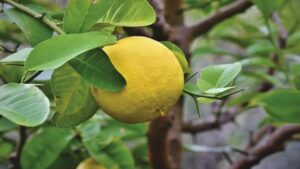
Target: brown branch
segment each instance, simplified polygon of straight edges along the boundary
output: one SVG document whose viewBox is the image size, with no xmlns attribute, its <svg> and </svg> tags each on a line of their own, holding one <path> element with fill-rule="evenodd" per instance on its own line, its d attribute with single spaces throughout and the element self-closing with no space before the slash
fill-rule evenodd
<svg viewBox="0 0 300 169">
<path fill-rule="evenodd" d="M 10 158 L 11 164 L 14 165 L 10 167 L 13 169 L 21 169 L 21 155 L 22 151 L 27 139 L 27 136 L 26 127 L 22 126 L 20 126 L 19 133 L 20 141 L 19 141 L 17 150 Z"/>
<path fill-rule="evenodd" d="M 168 139 L 168 144 L 167 144 L 169 156 L 170 164 L 172 169 L 179 169 L 181 168 L 182 152 L 182 148 L 181 135 L 182 131 L 183 107 L 183 98 L 181 98 L 171 112 L 171 113 L 169 116 L 169 118 L 171 118 L 173 122 L 171 127 L 169 131 L 167 141 Z"/>
<path fill-rule="evenodd" d="M 275 12 L 274 14 L 273 12 L 273 19 L 277 25 L 279 29 L 279 40 L 278 38 L 279 44 L 279 48 L 284 49 L 286 46 L 286 42 L 288 37 L 288 33 L 285 28 L 280 18 L 279 14 Z"/>
<path fill-rule="evenodd" d="M 185 123 L 182 128 L 183 132 L 188 132 L 194 134 L 201 132 L 207 131 L 209 130 L 218 129 L 223 125 L 227 123 L 234 122 L 235 118 L 239 113 L 239 108 L 235 108 L 230 111 L 222 113 L 220 116 L 213 121 L 209 122 L 205 122 L 189 123 Z"/>
<path fill-rule="evenodd" d="M 164 4 L 162 0 L 149 0 L 149 2 L 154 9 L 156 14 L 156 21 L 153 25 L 149 26 L 152 28 L 153 32 L 154 33 L 152 33 L 144 27 L 134 28 L 128 28 L 130 27 L 124 28 L 127 34 L 131 36 L 133 35 L 136 36 L 143 36 L 150 37 L 152 38 L 160 41 L 165 40 L 169 40 L 172 30 L 171 27 L 165 18 L 164 8 Z"/>
<path fill-rule="evenodd" d="M 267 139 L 264 143 L 260 144 L 258 144 L 247 151 L 249 155 L 248 156 L 244 156 L 239 159 L 233 164 L 232 169 L 250 169 L 254 166 L 260 163 L 260 161 L 266 157 L 275 153 L 283 150 L 286 142 L 290 140 L 294 135 L 300 133 L 300 126 L 291 125 L 287 125 L 280 128 L 274 131 Z"/>
<path fill-rule="evenodd" d="M 180 14 L 179 10 L 183 8 L 184 4 L 183 5 L 184 1 L 182 0 L 164 0 L 165 8 L 166 6 L 164 14 L 167 21 L 170 25 L 175 26 L 179 26 L 183 25 L 183 23 L 184 17 L 182 11 Z"/>
<path fill-rule="evenodd" d="M 249 0 L 237 0 L 237 1 L 231 4 L 220 9 L 219 11 L 212 15 L 204 19 L 199 23 L 189 28 L 186 29 L 189 29 L 185 32 L 189 33 L 189 37 L 194 38 L 198 36 L 202 35 L 206 33 L 210 30 L 215 26 L 221 22 L 235 15 L 243 12 L 247 9 L 252 6 L 252 2 Z"/>
<path fill-rule="evenodd" d="M 177 134 L 181 134 L 181 126 L 178 126 L 178 123 L 181 123 L 181 119 L 177 119 L 179 118 L 174 116 L 180 115 L 182 111 L 182 98 L 175 106 L 166 118 L 153 120 L 150 124 L 148 135 L 148 146 L 150 158 L 151 166 L 152 164 L 153 169 L 177 169 L 180 167 L 181 157 L 181 142 L 177 140 Z M 179 132 L 175 132 L 171 129 L 175 126 L 179 127 Z M 177 158 L 174 159 L 174 154 L 175 153 Z"/>
<path fill-rule="evenodd" d="M 157 18 L 156 17 L 156 22 L 151 26 L 153 29 L 153 38 L 157 40 L 168 40 L 171 32 L 171 27 L 167 21 L 166 22 L 164 10 L 164 4 L 162 0 L 149 0 L 149 2 L 153 7 L 155 9 Z"/>
<path fill-rule="evenodd" d="M 164 118 L 166 119 L 159 119 L 153 120 L 150 124 L 148 135 L 148 146 L 151 165 L 152 165 L 153 169 L 171 169 L 170 164 L 168 157 L 168 153 L 166 143 L 167 145 L 167 139 L 168 131 L 172 125 L 168 118 Z"/>
<path fill-rule="evenodd" d="M 275 127 L 270 125 L 266 125 L 257 132 L 253 134 L 252 132 L 249 139 L 249 142 L 247 147 L 248 149 L 255 146 L 256 145 L 262 140 L 264 136 L 265 136 L 269 133 L 275 132 L 274 131 L 276 128 Z"/>
<path fill-rule="evenodd" d="M 151 38 L 153 38 L 153 34 L 148 30 L 147 29 L 146 27 L 126 27 L 122 28 L 124 29 L 127 34 L 127 35 L 132 36 L 143 36 Z"/>
</svg>

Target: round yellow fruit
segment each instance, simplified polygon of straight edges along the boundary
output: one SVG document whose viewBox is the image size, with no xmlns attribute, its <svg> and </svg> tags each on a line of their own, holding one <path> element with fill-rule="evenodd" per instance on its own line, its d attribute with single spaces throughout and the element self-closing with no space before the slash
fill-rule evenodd
<svg viewBox="0 0 300 169">
<path fill-rule="evenodd" d="M 95 160 L 91 158 L 89 158 L 83 161 L 78 165 L 76 169 L 107 169 L 101 165 Z"/>
<path fill-rule="evenodd" d="M 149 38 L 143 37 L 129 37 L 120 40 L 115 44 L 103 48 L 103 49 L 110 59 L 116 70 L 126 79 L 126 85 L 120 92 L 108 92 L 97 88 L 93 88 L 93 94 L 100 107 L 110 116 L 120 121 L 128 123 L 136 123 L 149 121 L 159 117 L 164 116 L 177 101 L 182 93 L 184 82 L 184 77 L 182 69 L 179 62 L 173 52 L 159 42 Z"/>
</svg>

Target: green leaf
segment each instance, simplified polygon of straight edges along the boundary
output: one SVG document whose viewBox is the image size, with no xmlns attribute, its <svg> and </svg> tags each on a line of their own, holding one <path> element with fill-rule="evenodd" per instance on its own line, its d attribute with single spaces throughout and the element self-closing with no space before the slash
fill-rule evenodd
<svg viewBox="0 0 300 169">
<path fill-rule="evenodd" d="M 252 1 L 257 7 L 264 15 L 266 18 L 270 16 L 273 12 L 279 9 L 285 0 L 252 0 Z"/>
<path fill-rule="evenodd" d="M 250 92 L 252 93 L 246 93 L 236 97 L 230 99 L 227 104 L 230 108 L 231 107 L 239 105 L 245 104 L 252 101 L 250 100 L 252 99 L 259 94 L 255 92 Z"/>
<path fill-rule="evenodd" d="M 132 155 L 130 150 L 126 146 L 120 139 L 115 138 L 110 144 L 103 149 L 114 161 L 118 163 L 119 167 L 119 168 L 130 169 L 135 169 L 135 163 Z"/>
<path fill-rule="evenodd" d="M 268 58 L 258 57 L 250 57 L 252 58 L 248 58 L 238 61 L 244 66 L 252 66 L 267 67 L 276 67 L 276 66 L 272 60 Z"/>
<path fill-rule="evenodd" d="M 78 131 L 80 131 L 80 134 L 83 140 L 83 141 L 92 140 L 96 138 L 97 138 L 101 131 L 101 124 L 97 119 L 93 118 L 91 119 L 77 127 Z"/>
<path fill-rule="evenodd" d="M 197 48 L 192 52 L 192 56 L 195 57 L 201 57 L 213 54 L 214 55 L 226 55 L 235 56 L 239 55 L 237 53 L 233 53 L 233 52 L 226 49 L 220 48 L 213 46 L 215 47 L 205 47 Z"/>
<path fill-rule="evenodd" d="M 92 157 L 100 163 L 108 168 L 117 168 L 124 169 L 122 168 L 134 169 L 134 163 L 133 158 L 129 150 L 123 142 L 117 137 L 109 131 L 115 131 L 107 129 L 110 129 L 118 126 L 120 131 L 120 126 L 126 125 L 123 128 L 136 132 L 145 134 L 146 130 L 145 124 L 135 125 L 132 126 L 120 123 L 114 120 L 106 120 L 107 124 L 105 128 L 102 127 L 100 131 L 100 126 L 99 119 L 94 118 L 79 126 L 78 129 L 84 145 L 88 151 L 91 157 Z M 105 133 L 104 130 L 108 130 Z"/>
<path fill-rule="evenodd" d="M 106 33 L 96 32 L 90 32 L 88 33 L 77 34 L 67 35 L 63 35 L 57 36 L 41 43 L 37 46 L 34 49 L 29 56 L 25 64 L 25 68 L 27 71 L 38 70 L 42 70 L 55 69 L 61 66 L 70 60 L 83 53 L 89 50 L 109 44 L 113 43 L 117 40 L 114 36 Z"/>
<path fill-rule="evenodd" d="M 73 59 L 69 62 L 75 71 L 81 75 L 81 77 L 94 86 L 101 89 L 113 92 L 120 91 L 126 85 L 126 81 L 125 80 L 117 71 L 112 64 L 107 55 L 103 51 L 99 49 L 95 49 L 79 56 Z"/>
<path fill-rule="evenodd" d="M 76 33 L 89 31 L 97 22 L 109 24 L 119 26 L 129 26 L 133 27 L 142 26 L 146 26 L 154 23 L 156 17 L 154 11 L 150 5 L 146 0 L 111 0 L 107 1 L 99 0 L 86 0 L 82 1 L 74 0 L 69 0 L 67 6 L 63 22 L 64 28 L 66 32 L 71 33 Z"/>
<path fill-rule="evenodd" d="M 300 31 L 298 31 L 296 32 L 291 35 L 290 34 L 287 40 L 287 46 L 289 47 L 293 47 L 294 45 L 298 45 L 300 41 Z"/>
<path fill-rule="evenodd" d="M 275 86 L 283 86 L 283 82 L 282 81 L 275 77 L 262 72 L 246 71 L 247 72 L 243 72 L 243 75 L 255 78 L 259 80 L 265 81 L 270 83 L 274 85 Z"/>
<path fill-rule="evenodd" d="M 11 154 L 14 150 L 14 148 L 15 146 L 9 141 L 3 139 L 3 141 L 0 137 L 0 164 L 3 160 L 7 161 L 7 158 L 8 160 Z"/>
<path fill-rule="evenodd" d="M 16 128 L 18 126 L 14 123 L 13 123 L 5 118 L 3 117 L 1 118 L 0 119 L 0 132 L 8 131 Z"/>
<path fill-rule="evenodd" d="M 206 98 L 202 97 L 198 97 L 197 100 L 199 103 L 205 104 L 209 104 L 214 102 L 218 100 L 214 99 Z"/>
<path fill-rule="evenodd" d="M 10 19 L 18 25 L 23 32 L 26 38 L 32 46 L 35 46 L 41 42 L 48 39 L 52 37 L 53 31 L 43 23 L 37 19 L 34 18 L 18 10 L 14 9 L 8 9 L 4 10 L 4 12 Z"/>
<path fill-rule="evenodd" d="M 188 62 L 184 53 L 179 47 L 172 43 L 167 41 L 162 41 L 161 43 L 171 50 L 177 58 L 185 74 L 186 73 L 191 73 L 191 70 L 188 64 Z"/>
<path fill-rule="evenodd" d="M 4 81 L 6 83 L 16 83 L 20 82 L 22 77 L 24 73 L 24 68 L 20 66 L 9 65 L 1 63 L 0 64 L 0 79 Z"/>
<path fill-rule="evenodd" d="M 21 164 L 23 169 L 45 169 L 53 163 L 56 159 L 69 143 L 75 135 L 75 133 L 70 129 L 63 129 L 52 127 L 48 127 L 41 130 L 40 130 L 26 143 L 23 149 L 21 156 Z"/>
<path fill-rule="evenodd" d="M 93 139 L 85 140 L 83 142 L 90 154 L 93 158 L 103 165 L 108 168 L 135 169 L 135 166 L 133 157 L 130 151 L 126 146 L 120 139 L 114 138 L 107 138 L 103 136 L 105 135 L 99 135 L 99 136 Z"/>
<path fill-rule="evenodd" d="M 90 90 L 89 85 L 86 81 L 81 78 L 79 74 L 78 74 L 67 64 L 60 68 L 55 70 L 52 75 L 51 84 L 53 93 L 55 97 L 55 100 L 57 111 L 54 116 L 53 121 L 57 126 L 62 127 L 73 127 L 87 120 L 93 116 L 97 112 L 98 107 L 94 100 L 89 91 Z"/>
<path fill-rule="evenodd" d="M 120 122 L 111 118 L 109 118 L 104 121 L 107 123 L 106 125 L 102 127 L 102 134 L 106 136 L 111 136 L 123 139 L 124 140 L 137 138 L 144 137 L 147 131 L 147 125 L 143 123 L 139 124 L 128 124 Z"/>
<path fill-rule="evenodd" d="M 84 156 L 84 153 L 74 156 L 73 152 L 72 151 L 68 153 L 61 153 L 59 157 L 46 169 L 76 169 L 76 166 L 77 168 L 79 161 L 83 158 L 80 156 Z"/>
<path fill-rule="evenodd" d="M 103 151 L 103 148 L 108 145 L 112 142 L 113 138 L 109 136 L 109 137 L 103 135 L 98 133 L 98 135 L 94 136 L 89 136 L 91 135 L 87 134 L 82 133 L 81 135 L 85 135 L 90 137 L 83 137 L 83 140 L 82 140 L 85 147 L 89 153 L 91 157 L 92 157 L 96 160 L 103 165 L 108 168 L 117 168 L 118 166 L 114 160 L 108 155 Z M 83 132 L 85 131 L 80 131 Z"/>
<path fill-rule="evenodd" d="M 200 95 L 204 93 L 202 92 L 201 92 L 196 84 L 188 82 L 189 83 L 185 83 L 184 86 L 184 91 L 187 91 L 196 95 Z"/>
<path fill-rule="evenodd" d="M 246 55 L 248 56 L 252 56 L 257 54 L 261 54 L 263 55 L 268 54 L 274 51 L 274 48 L 272 44 L 269 40 L 259 40 L 261 41 L 257 41 L 253 44 L 247 47 L 246 51 Z"/>
<path fill-rule="evenodd" d="M 294 123 L 300 123 L 300 103 L 300 92 L 296 91 L 283 91 L 277 90 L 279 91 L 274 91 L 258 96 L 257 101 L 260 105 L 262 105 L 269 115 L 275 119 L 281 121 L 281 122 Z"/>
<path fill-rule="evenodd" d="M 27 48 L 23 49 L 13 54 L 8 56 L 3 59 L 0 60 L 0 63 L 13 64 L 24 64 L 24 63 L 29 55 L 33 48 Z"/>
<path fill-rule="evenodd" d="M 0 87 L 0 115 L 1 115 L 17 124 L 27 126 L 36 126 L 41 124 L 45 122 L 50 112 L 50 107 L 48 98 L 36 87 L 32 85 L 26 84 L 8 84 Z"/>
<path fill-rule="evenodd" d="M 146 138 L 144 138 L 139 141 L 132 150 L 131 149 L 133 155 L 136 162 L 137 168 L 140 169 L 151 169 L 152 167 L 150 166 L 149 157 L 148 146 Z"/>
<path fill-rule="evenodd" d="M 231 86 L 233 87 L 228 87 L 216 88 L 212 88 L 206 91 L 205 92 L 205 93 L 210 94 L 221 94 L 226 92 L 231 91 L 231 90 L 236 88 L 236 86 Z"/>
<path fill-rule="evenodd" d="M 237 62 L 233 64 L 219 65 L 215 65 L 206 67 L 202 72 L 200 78 L 197 82 L 198 88 L 199 86 L 200 91 L 205 92 L 210 89 L 215 88 L 221 88 L 228 87 L 238 75 L 240 72 L 242 67 L 240 63 Z"/>
<path fill-rule="evenodd" d="M 203 103 L 211 103 L 215 101 L 217 101 L 217 99 L 209 98 L 206 97 L 214 97 L 214 95 L 210 94 L 208 94 L 201 92 L 196 84 L 189 83 L 185 83 L 184 88 L 184 92 L 186 93 L 192 97 L 195 103 L 197 113 L 200 118 L 200 114 L 201 115 L 199 107 L 198 102 Z"/>
</svg>

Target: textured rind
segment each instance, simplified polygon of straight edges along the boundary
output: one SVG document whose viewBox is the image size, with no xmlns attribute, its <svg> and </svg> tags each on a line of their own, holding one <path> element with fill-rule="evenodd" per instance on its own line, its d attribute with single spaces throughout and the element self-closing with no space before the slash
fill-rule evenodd
<svg viewBox="0 0 300 169">
<path fill-rule="evenodd" d="M 114 66 L 126 80 L 126 85 L 124 89 L 119 92 L 109 92 L 99 89 L 93 88 L 93 93 L 97 102 L 104 111 L 112 117 L 120 121 L 130 123 L 136 123 L 149 121 L 159 117 L 163 113 L 167 113 L 172 106 L 176 103 L 182 93 L 184 82 L 183 72 L 179 62 L 171 51 L 159 42 L 145 37 L 128 37 L 130 38 L 125 38 L 110 46 L 107 46 L 103 49 L 106 53 Z"/>
</svg>

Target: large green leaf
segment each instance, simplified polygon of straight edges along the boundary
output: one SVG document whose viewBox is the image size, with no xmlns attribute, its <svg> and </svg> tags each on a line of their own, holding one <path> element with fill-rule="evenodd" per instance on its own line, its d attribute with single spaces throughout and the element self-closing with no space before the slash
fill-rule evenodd
<svg viewBox="0 0 300 169">
<path fill-rule="evenodd" d="M 13 54 L 8 56 L 3 59 L 0 60 L 0 63 L 13 64 L 24 64 L 27 58 L 32 50 L 32 48 L 27 48 L 23 49 Z"/>
<path fill-rule="evenodd" d="M 210 89 L 215 88 L 221 88 L 228 87 L 238 75 L 240 72 L 242 67 L 240 63 L 237 62 L 233 64 L 219 65 L 215 65 L 206 67 L 202 72 L 200 78 L 197 82 L 199 89 L 203 92 L 205 92 Z"/>
<path fill-rule="evenodd" d="M 53 38 L 43 42 L 36 46 L 29 56 L 25 64 L 25 68 L 27 71 L 38 70 L 42 70 L 55 69 L 61 66 L 73 58 L 89 50 L 109 44 L 113 43 L 117 40 L 114 36 L 106 33 L 96 32 L 91 32 L 87 33 L 67 35 L 63 35 L 57 36 Z"/>
<path fill-rule="evenodd" d="M 71 60 L 69 63 L 74 69 L 78 73 L 82 76 L 82 78 L 89 82 L 92 85 L 98 88 L 113 92 L 121 90 L 126 85 L 126 81 L 125 80 L 117 71 L 113 66 L 111 62 L 105 53 L 100 49 L 95 49 L 84 54 Z"/>
<path fill-rule="evenodd" d="M 53 31 L 43 23 L 35 18 L 32 17 L 26 14 L 15 9 L 6 9 L 4 12 L 10 19 L 18 25 L 23 32 L 25 36 L 29 42 L 32 46 L 35 46 L 41 42 L 48 39 L 52 37 Z"/>
<path fill-rule="evenodd" d="M 1 137 L 0 140 L 0 163 L 4 162 L 2 161 L 7 161 L 7 158 L 8 160 L 11 154 L 14 150 L 14 146 L 15 147 L 12 143 L 11 141 L 2 139 Z"/>
<path fill-rule="evenodd" d="M 300 40 L 300 31 L 298 31 L 290 35 L 289 36 L 287 40 L 287 45 L 288 47 L 292 47 L 299 44 Z"/>
<path fill-rule="evenodd" d="M 67 64 L 60 68 L 55 70 L 52 76 L 51 83 L 52 89 L 55 99 L 57 110 L 53 119 L 55 124 L 60 127 L 73 127 L 85 121 L 94 115 L 98 108 L 98 107 L 94 100 L 89 92 L 89 84 L 84 80 Z"/>
<path fill-rule="evenodd" d="M 101 133 L 106 136 L 111 136 L 120 138 L 124 140 L 128 140 L 145 136 L 145 135 L 147 131 L 147 126 L 145 123 L 137 124 L 126 124 L 113 119 L 109 117 L 105 120 L 106 124 L 105 126 L 102 126 L 102 130 Z"/>
<path fill-rule="evenodd" d="M 77 127 L 77 128 L 80 133 L 81 138 L 82 136 L 83 141 L 92 140 L 96 138 L 100 133 L 101 131 L 102 133 L 101 128 L 101 124 L 97 118 L 93 118 L 91 119 Z M 107 139 L 109 137 L 108 135 Z"/>
<path fill-rule="evenodd" d="M 122 168 L 131 169 L 135 169 L 134 165 L 134 161 L 132 155 L 129 150 L 126 146 L 121 140 L 114 136 L 114 134 L 107 132 L 103 132 L 102 127 L 100 131 L 100 124 L 97 118 L 94 118 L 79 126 L 77 131 L 79 131 L 82 140 L 85 147 L 88 151 L 90 155 L 100 163 L 108 168 L 117 168 L 124 169 Z M 131 127 L 137 130 L 143 134 L 144 128 L 137 127 L 138 129 L 134 126 Z M 107 125 L 111 125 L 110 121 Z M 123 124 L 119 123 L 119 127 Z"/>
<path fill-rule="evenodd" d="M 3 117 L 1 118 L 0 119 L 0 132 L 8 131 L 13 129 L 17 128 L 17 125 L 14 123 L 10 121 Z"/>
<path fill-rule="evenodd" d="M 110 139 L 103 136 L 105 135 L 99 135 L 99 136 L 93 139 L 85 140 L 83 141 L 85 146 L 89 152 L 92 157 L 102 164 L 108 168 L 133 169 L 135 169 L 135 165 L 133 157 L 130 151 L 126 146 L 120 139 L 116 138 L 112 138 Z"/>
<path fill-rule="evenodd" d="M 63 129 L 52 127 L 48 127 L 41 130 L 28 141 L 25 145 L 22 152 L 21 157 L 21 164 L 23 169 L 45 169 L 53 163 L 59 155 L 64 149 L 75 135 L 75 133 L 70 129 Z"/>
<path fill-rule="evenodd" d="M 253 44 L 247 47 L 246 51 L 246 55 L 249 56 L 257 55 L 261 55 L 265 56 L 265 55 L 270 53 L 274 51 L 274 48 L 272 44 L 269 40 L 259 40 L 261 41 L 257 41 Z"/>
<path fill-rule="evenodd" d="M 252 0 L 252 1 L 257 7 L 262 12 L 266 18 L 272 14 L 272 12 L 273 12 L 279 9 L 285 0 Z"/>
<path fill-rule="evenodd" d="M 267 82 L 274 85 L 274 86 L 278 86 L 280 87 L 284 85 L 282 81 L 279 79 L 275 77 L 263 72 L 250 71 L 247 71 L 243 72 L 243 75 L 254 78 L 258 80 Z"/>
<path fill-rule="evenodd" d="M 90 135 L 96 133 L 90 133 L 86 134 L 83 132 L 91 132 L 87 130 L 82 130 L 81 133 L 82 136 L 86 136 L 82 138 L 83 143 L 85 147 L 89 153 L 91 157 L 92 157 L 96 160 L 103 165 L 108 168 L 117 168 L 118 166 L 114 160 L 106 154 L 103 150 L 103 148 L 107 146 L 112 142 L 113 138 L 109 136 L 110 137 L 105 136 L 100 133 L 99 133 L 96 135 Z"/>
<path fill-rule="evenodd" d="M 20 125 L 29 126 L 36 126 L 41 124 L 45 122 L 50 112 L 50 107 L 48 98 L 36 87 L 32 85 L 26 84 L 8 84 L 0 87 L 0 114 L 10 120 Z"/>
<path fill-rule="evenodd" d="M 273 61 L 269 58 L 259 57 L 249 57 L 251 58 L 247 58 L 240 61 L 240 63 L 244 66 L 252 66 L 267 67 L 274 67 L 276 66 Z"/>
<path fill-rule="evenodd" d="M 214 46 L 212 47 L 205 47 L 195 48 L 197 49 L 193 50 L 192 55 L 194 57 L 201 57 L 213 55 L 222 55 L 237 56 L 238 54 L 239 53 L 235 53 L 227 49 L 225 49 L 218 47 Z"/>
<path fill-rule="evenodd" d="M 16 83 L 20 82 L 22 77 L 24 73 L 24 68 L 20 66 L 9 65 L 1 63 L 0 64 L 0 79 L 4 81 L 2 82 L 9 83 Z"/>
<path fill-rule="evenodd" d="M 296 91 L 273 91 L 265 94 L 260 95 L 257 99 L 258 103 L 260 103 L 265 109 L 269 115 L 275 119 L 283 122 L 292 123 L 300 123 L 300 92 Z"/>
<path fill-rule="evenodd" d="M 64 28 L 66 32 L 71 33 L 76 33 L 89 31 L 97 22 L 120 26 L 144 26 L 152 24 L 155 20 L 155 12 L 146 0 L 85 0 L 81 1 L 75 0 L 69 0 L 67 6 L 63 22 Z"/>
<path fill-rule="evenodd" d="M 130 169 L 135 169 L 135 163 L 132 155 L 130 150 L 129 149 L 120 139 L 114 138 L 112 142 L 107 146 L 103 149 L 114 161 L 118 163 L 119 167 L 119 168 Z"/>
<path fill-rule="evenodd" d="M 171 50 L 174 54 L 178 60 L 185 74 L 186 73 L 191 73 L 191 70 L 188 64 L 188 62 L 184 53 L 179 47 L 172 43 L 167 41 L 162 41 L 161 43 Z"/>
</svg>

